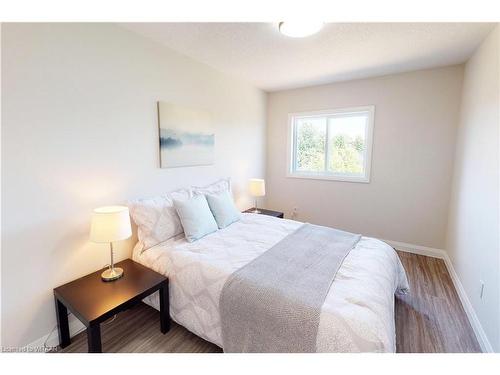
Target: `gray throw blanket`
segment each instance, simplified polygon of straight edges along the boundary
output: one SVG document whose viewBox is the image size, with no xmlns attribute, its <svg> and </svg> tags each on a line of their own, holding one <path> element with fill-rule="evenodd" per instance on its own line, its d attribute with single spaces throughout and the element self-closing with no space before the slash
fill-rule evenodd
<svg viewBox="0 0 500 375">
<path fill-rule="evenodd" d="M 346 256 L 362 236 L 317 225 L 304 224 L 260 256 L 231 275 L 226 282 L 220 295 L 220 308 L 223 348 L 225 352 L 315 352 L 321 309 L 336 274 Z"/>
</svg>

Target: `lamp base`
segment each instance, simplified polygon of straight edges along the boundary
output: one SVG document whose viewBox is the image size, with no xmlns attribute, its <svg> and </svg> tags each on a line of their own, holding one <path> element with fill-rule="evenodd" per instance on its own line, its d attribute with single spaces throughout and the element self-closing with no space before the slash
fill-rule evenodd
<svg viewBox="0 0 500 375">
<path fill-rule="evenodd" d="M 105 270 L 101 275 L 102 280 L 107 282 L 112 281 L 113 281 L 122 277 L 124 273 L 122 268 L 116 267 L 114 268 Z"/>
</svg>

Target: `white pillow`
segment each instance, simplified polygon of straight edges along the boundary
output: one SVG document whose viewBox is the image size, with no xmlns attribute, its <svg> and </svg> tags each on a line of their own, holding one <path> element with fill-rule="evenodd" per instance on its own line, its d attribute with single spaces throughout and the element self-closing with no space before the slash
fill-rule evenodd
<svg viewBox="0 0 500 375">
<path fill-rule="evenodd" d="M 147 199 L 141 199 L 128 202 L 129 209 L 131 216 L 138 228 L 138 239 L 142 246 L 142 251 L 147 249 L 184 232 L 179 218 L 173 203 L 174 199 L 180 201 L 189 199 L 192 195 L 190 189 L 182 189 L 160 196 Z"/>
<path fill-rule="evenodd" d="M 226 191 L 230 193 L 231 193 L 231 189 L 230 178 L 225 178 L 217 181 L 209 185 L 202 187 L 191 186 L 193 193 L 195 195 L 219 194 Z"/>
</svg>

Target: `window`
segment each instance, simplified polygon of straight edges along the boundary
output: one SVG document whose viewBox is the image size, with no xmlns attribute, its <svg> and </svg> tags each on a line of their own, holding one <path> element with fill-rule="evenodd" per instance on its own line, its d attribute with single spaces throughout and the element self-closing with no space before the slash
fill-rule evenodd
<svg viewBox="0 0 500 375">
<path fill-rule="evenodd" d="M 288 152 L 288 177 L 324 179 L 359 182 L 369 182 L 370 172 L 374 107 L 370 106 L 316 112 L 289 114 L 289 121 L 290 134 Z"/>
</svg>

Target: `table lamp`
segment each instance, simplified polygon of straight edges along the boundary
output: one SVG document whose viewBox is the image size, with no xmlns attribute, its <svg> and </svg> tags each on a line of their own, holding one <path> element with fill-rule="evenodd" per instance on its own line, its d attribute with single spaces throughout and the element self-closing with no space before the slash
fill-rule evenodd
<svg viewBox="0 0 500 375">
<path fill-rule="evenodd" d="M 265 196 L 265 181 L 262 179 L 253 178 L 249 180 L 249 186 L 250 194 L 254 197 L 255 201 L 255 210 L 251 211 L 254 213 L 258 213 L 262 212 L 258 210 L 257 205 L 257 198 L 260 197 Z"/>
<path fill-rule="evenodd" d="M 110 267 L 101 274 L 102 280 L 105 281 L 112 281 L 118 279 L 123 276 L 123 269 L 114 266 L 113 253 L 113 242 L 123 240 L 129 238 L 132 233 L 128 208 L 124 206 L 106 206 L 94 210 L 92 216 L 90 234 L 90 241 L 98 243 L 109 243 L 110 247 L 110 252 L 111 258 Z"/>
</svg>

